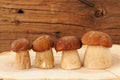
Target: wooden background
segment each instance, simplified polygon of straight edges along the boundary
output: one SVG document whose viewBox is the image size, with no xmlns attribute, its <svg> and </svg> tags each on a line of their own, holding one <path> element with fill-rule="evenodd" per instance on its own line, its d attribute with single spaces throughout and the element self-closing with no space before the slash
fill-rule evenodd
<svg viewBox="0 0 120 80">
<path fill-rule="evenodd" d="M 81 38 L 82 35 L 87 31 L 92 30 L 96 30 L 105 32 L 109 34 L 112 38 L 114 43 L 119 44 L 120 44 L 120 0 L 87 0 L 95 4 L 95 7 L 90 7 L 83 3 L 78 0 L 0 0 L 0 51 L 10 50 L 10 45 L 12 41 L 18 38 L 24 37 L 27 38 L 32 41 L 41 34 L 49 34 L 55 37 L 58 37 L 66 35 L 75 35 Z"/>
</svg>

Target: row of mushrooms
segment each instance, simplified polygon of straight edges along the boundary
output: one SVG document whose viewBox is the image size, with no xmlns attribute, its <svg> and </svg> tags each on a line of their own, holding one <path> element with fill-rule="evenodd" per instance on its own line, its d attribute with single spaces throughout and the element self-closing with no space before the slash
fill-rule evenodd
<svg viewBox="0 0 120 80">
<path fill-rule="evenodd" d="M 112 64 L 112 59 L 109 48 L 112 47 L 112 42 L 111 38 L 108 34 L 98 31 L 90 31 L 86 33 L 85 33 L 81 39 L 81 40 L 75 36 L 65 36 L 57 39 L 57 40 L 55 43 L 51 36 L 47 35 L 42 35 L 36 39 L 34 40 L 32 44 L 26 39 L 25 38 L 19 39 L 16 40 L 12 42 L 11 46 L 11 50 L 15 52 L 16 52 L 15 65 L 16 68 L 19 69 L 27 69 L 31 68 L 31 63 L 29 51 L 31 49 L 35 51 L 36 52 L 35 61 L 35 67 L 42 69 L 49 69 L 54 67 L 54 56 L 52 50 L 53 46 L 57 52 L 60 51 L 62 51 L 62 57 L 61 62 L 60 64 L 62 69 L 77 69 L 81 68 L 82 64 L 85 67 L 93 69 L 104 69 L 110 67 Z M 85 52 L 83 64 L 81 62 L 80 57 L 77 51 L 78 48 L 79 50 L 82 46 L 82 44 L 88 45 L 87 46 L 87 48 Z"/>
</svg>

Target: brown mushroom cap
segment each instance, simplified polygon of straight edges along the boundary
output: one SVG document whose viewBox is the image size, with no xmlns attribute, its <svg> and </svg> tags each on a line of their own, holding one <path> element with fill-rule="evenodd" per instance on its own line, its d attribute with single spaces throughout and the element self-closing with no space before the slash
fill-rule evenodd
<svg viewBox="0 0 120 80">
<path fill-rule="evenodd" d="M 86 33 L 85 33 L 82 38 L 82 43 L 88 45 L 96 46 L 100 46 L 109 47 L 107 48 L 112 47 L 112 42 L 111 38 L 108 34 L 98 31 L 90 31 Z"/>
<path fill-rule="evenodd" d="M 15 52 L 21 51 L 25 51 L 31 49 L 31 46 L 30 42 L 26 39 L 25 38 L 21 38 L 21 39 L 14 40 L 11 45 L 11 50 Z"/>
<path fill-rule="evenodd" d="M 53 42 L 52 38 L 48 35 L 42 35 L 39 37 L 35 40 L 34 39 L 33 46 L 33 50 L 39 52 L 47 50 L 53 46 Z"/>
<path fill-rule="evenodd" d="M 63 51 L 70 50 L 74 50 L 78 49 L 82 46 L 81 42 L 77 37 L 73 36 L 66 36 L 59 38 L 56 43 L 55 45 L 55 49 L 58 51 Z"/>
</svg>

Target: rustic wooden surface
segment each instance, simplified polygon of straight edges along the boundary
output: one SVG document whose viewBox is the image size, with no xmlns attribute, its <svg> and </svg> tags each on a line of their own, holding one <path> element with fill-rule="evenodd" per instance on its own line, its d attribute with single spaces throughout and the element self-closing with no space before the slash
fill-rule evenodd
<svg viewBox="0 0 120 80">
<path fill-rule="evenodd" d="M 87 31 L 92 30 L 96 30 L 105 32 L 109 34 L 112 38 L 114 43 L 120 44 L 120 0 L 87 0 L 95 4 L 95 7 L 90 7 L 85 4 L 82 3 L 78 0 L 28 0 L 0 0 L 0 51 L 10 50 L 10 45 L 12 41 L 18 38 L 24 37 L 27 38 L 32 41 L 33 40 L 41 34 L 49 34 L 55 37 L 58 37 L 66 35 L 75 35 L 79 37 L 80 37 Z"/>
<path fill-rule="evenodd" d="M 52 69 L 41 69 L 35 68 L 34 63 L 36 53 L 32 51 L 30 51 L 30 54 L 32 67 L 31 69 L 23 70 L 16 70 L 14 66 L 15 57 L 15 53 L 11 52 L 5 52 L 1 54 L 0 55 L 0 79 L 7 80 L 120 80 L 120 53 L 119 55 L 120 51 L 120 45 L 114 45 L 112 46 L 114 47 L 110 48 L 113 60 L 113 63 L 111 67 L 103 70 L 96 70 L 88 69 L 83 66 L 79 69 L 75 70 L 64 70 L 60 68 L 61 54 L 62 53 L 55 53 L 57 52 L 53 49 L 54 58 L 55 62 L 54 68 Z M 83 64 L 83 59 L 86 48 L 86 46 L 83 46 L 82 48 L 78 50 L 78 52 L 80 56 L 81 61 Z"/>
</svg>

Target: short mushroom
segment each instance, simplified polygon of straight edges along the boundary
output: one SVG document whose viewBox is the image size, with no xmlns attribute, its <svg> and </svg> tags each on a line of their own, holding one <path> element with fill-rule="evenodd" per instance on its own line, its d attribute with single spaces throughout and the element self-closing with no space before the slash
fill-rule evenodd
<svg viewBox="0 0 120 80">
<path fill-rule="evenodd" d="M 53 41 L 51 36 L 47 35 L 42 35 L 39 37 L 35 40 L 34 39 L 33 45 L 33 49 L 36 53 L 35 61 L 35 65 L 37 68 L 48 69 L 55 67 L 54 66 L 54 58 L 52 50 L 53 45 Z"/>
<path fill-rule="evenodd" d="M 27 69 L 31 68 L 31 62 L 29 52 L 30 48 L 31 50 L 31 45 L 29 41 L 27 39 L 23 38 L 15 40 L 14 40 L 11 45 L 11 50 L 14 52 L 16 52 L 15 64 L 15 68 L 18 69 Z"/>
<path fill-rule="evenodd" d="M 81 63 L 79 55 L 77 51 L 77 49 L 78 49 L 82 46 L 81 42 L 77 37 L 73 36 L 65 36 L 60 38 L 59 38 L 56 43 L 55 46 L 56 51 L 62 51 L 62 57 L 61 64 L 61 68 L 66 69 L 79 69 L 81 67 Z"/>
<path fill-rule="evenodd" d="M 112 42 L 111 38 L 108 34 L 98 31 L 90 31 L 86 33 L 85 33 L 82 38 L 82 43 L 88 45 L 85 53 L 84 60 L 84 66 L 88 68 L 95 69 L 104 69 L 110 67 L 112 64 L 112 58 L 110 53 L 111 53 L 109 49 L 111 46 L 112 48 Z"/>
</svg>

